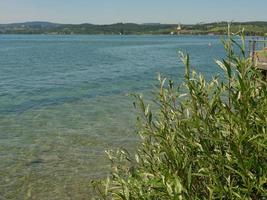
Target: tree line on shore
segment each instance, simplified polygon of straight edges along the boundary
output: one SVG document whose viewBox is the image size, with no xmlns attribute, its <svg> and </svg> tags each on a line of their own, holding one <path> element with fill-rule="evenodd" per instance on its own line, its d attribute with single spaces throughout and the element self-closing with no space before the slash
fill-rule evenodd
<svg viewBox="0 0 267 200">
<path fill-rule="evenodd" d="M 83 24 L 61 24 L 46 22 L 26 22 L 24 23 L 0 24 L 0 34 L 91 34 L 128 35 L 134 34 L 138 35 L 147 34 L 180 34 L 211 34 L 220 35 L 227 34 L 227 29 L 228 23 L 226 22 L 206 23 L 202 23 L 191 25 L 189 24 L 185 25 L 181 25 L 179 29 L 177 24 L 166 24 L 154 23 L 146 24 L 124 23 L 119 23 L 107 25 L 97 25 L 85 23 Z M 235 22 L 231 24 L 232 30 L 237 32 L 241 28 L 239 27 L 245 28 L 245 35 L 257 35 L 259 36 L 267 34 L 267 22 Z"/>
</svg>

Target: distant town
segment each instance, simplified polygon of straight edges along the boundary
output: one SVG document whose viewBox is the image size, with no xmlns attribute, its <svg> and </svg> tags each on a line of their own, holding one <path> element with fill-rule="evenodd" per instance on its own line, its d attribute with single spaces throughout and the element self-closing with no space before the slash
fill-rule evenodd
<svg viewBox="0 0 267 200">
<path fill-rule="evenodd" d="M 221 35 L 227 33 L 227 29 L 228 23 L 226 22 L 205 23 L 191 24 L 184 24 L 180 23 L 174 24 L 146 23 L 147 24 L 124 23 L 119 23 L 107 25 L 96 25 L 87 23 L 81 24 L 62 24 L 46 22 L 26 22 L 24 23 L 0 24 L 0 34 L 103 34 L 124 35 L 137 34 L 135 35 L 150 34 L 171 34 L 169 35 L 186 34 Z M 258 36 L 266 35 L 267 31 L 267 22 L 258 21 L 256 22 L 236 22 L 232 23 L 231 28 L 232 32 L 237 32 L 244 27 L 246 35 L 260 35 Z"/>
</svg>

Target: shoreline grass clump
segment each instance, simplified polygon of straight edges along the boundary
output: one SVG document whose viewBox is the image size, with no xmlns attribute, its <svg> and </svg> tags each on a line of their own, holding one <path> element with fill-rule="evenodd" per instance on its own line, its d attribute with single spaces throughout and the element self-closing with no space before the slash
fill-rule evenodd
<svg viewBox="0 0 267 200">
<path fill-rule="evenodd" d="M 93 183 L 100 199 L 105 199 L 146 200 L 153 199 L 175 199 L 179 200 L 186 199 L 244 199 L 267 199 L 267 86 L 263 79 L 261 72 L 254 67 L 251 59 L 246 57 L 245 44 L 245 37 L 241 35 L 241 44 L 230 37 L 223 42 L 226 52 L 226 58 L 216 62 L 218 66 L 224 70 L 224 77 L 216 77 L 209 81 L 202 75 L 190 69 L 190 60 L 188 55 L 181 55 L 185 66 L 184 84 L 177 84 L 172 80 L 167 81 L 159 77 L 160 86 L 155 99 L 158 109 L 153 113 L 140 96 L 136 95 L 137 100 L 136 104 L 140 108 L 141 113 L 138 119 L 140 125 L 139 132 L 141 143 L 134 156 L 130 156 L 125 150 L 109 151 L 108 155 L 112 166 L 112 172 L 106 180 Z"/>
</svg>

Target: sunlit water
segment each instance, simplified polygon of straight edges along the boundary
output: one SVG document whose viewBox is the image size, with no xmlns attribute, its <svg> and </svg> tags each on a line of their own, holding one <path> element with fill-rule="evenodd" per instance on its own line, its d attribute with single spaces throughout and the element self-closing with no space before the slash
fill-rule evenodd
<svg viewBox="0 0 267 200">
<path fill-rule="evenodd" d="M 133 99 L 126 95 L 134 92 L 143 93 L 149 96 L 156 83 L 156 77 L 158 72 L 181 82 L 183 76 L 184 68 L 178 57 L 178 51 L 180 50 L 190 53 L 193 67 L 210 77 L 219 73 L 217 68 L 214 64 L 214 59 L 223 56 L 223 50 L 218 37 L 198 36 L 67 36 L 27 35 L 0 35 L 0 199 L 84 199 L 89 198 L 91 194 L 89 188 L 91 179 L 107 176 L 108 164 L 103 150 L 124 147 L 133 152 L 138 141 L 135 129 L 135 112 L 132 105 Z"/>
</svg>

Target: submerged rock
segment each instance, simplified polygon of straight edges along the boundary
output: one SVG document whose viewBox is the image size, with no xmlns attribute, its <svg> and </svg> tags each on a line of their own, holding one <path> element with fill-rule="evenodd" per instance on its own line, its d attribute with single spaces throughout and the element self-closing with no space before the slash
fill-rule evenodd
<svg viewBox="0 0 267 200">
<path fill-rule="evenodd" d="M 30 166 L 31 165 L 41 164 L 45 161 L 42 159 L 36 159 L 32 160 L 26 165 Z"/>
</svg>

